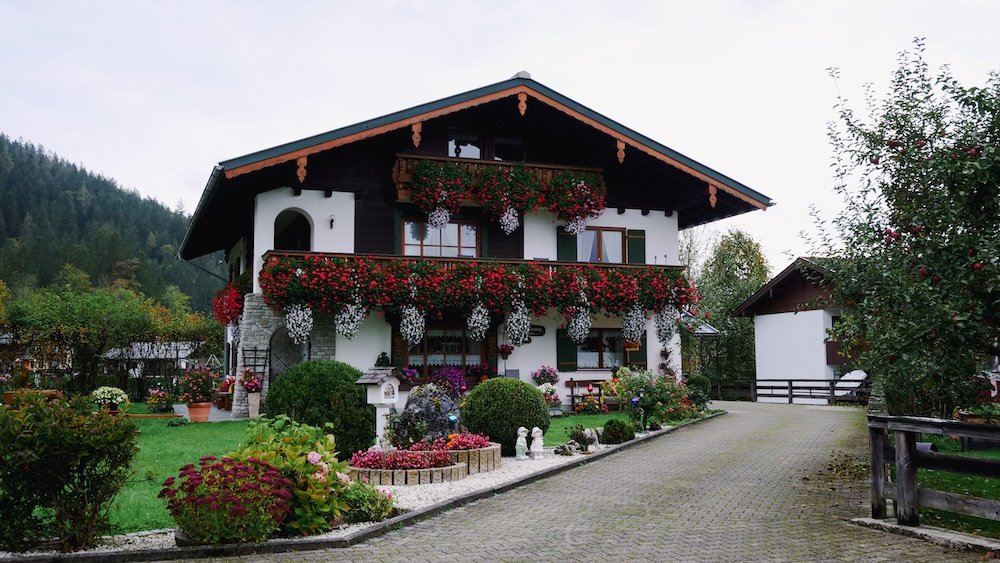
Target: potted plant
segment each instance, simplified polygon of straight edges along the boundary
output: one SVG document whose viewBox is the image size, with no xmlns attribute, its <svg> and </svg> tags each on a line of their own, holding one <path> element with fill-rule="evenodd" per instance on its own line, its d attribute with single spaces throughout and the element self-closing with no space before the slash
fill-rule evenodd
<svg viewBox="0 0 1000 563">
<path fill-rule="evenodd" d="M 260 394 L 262 387 L 262 377 L 248 368 L 245 368 L 241 377 L 240 383 L 247 392 L 249 415 L 252 418 L 258 417 L 260 409 Z"/>
<path fill-rule="evenodd" d="M 232 410 L 233 388 L 236 382 L 236 378 L 232 376 L 226 376 L 221 381 L 217 390 L 215 403 L 218 408 L 225 410 Z"/>
<path fill-rule="evenodd" d="M 207 422 L 211 408 L 211 402 L 216 385 L 220 378 L 217 373 L 207 368 L 193 368 L 185 371 L 180 381 L 183 392 L 179 401 L 187 403 L 189 418 L 192 422 Z"/>
<path fill-rule="evenodd" d="M 153 413 L 172 413 L 174 400 L 172 396 L 166 391 L 162 389 L 151 389 L 147 395 L 146 404 L 149 411 Z"/>
<path fill-rule="evenodd" d="M 110 413 L 115 414 L 119 413 L 119 404 L 128 402 L 127 394 L 122 390 L 116 387 L 107 386 L 103 386 L 96 389 L 91 395 L 91 401 L 97 404 L 101 408 L 107 408 Z"/>
<path fill-rule="evenodd" d="M 514 349 L 512 345 L 506 344 L 500 344 L 497 348 L 499 354 L 502 359 L 505 360 L 507 359 Z"/>
</svg>

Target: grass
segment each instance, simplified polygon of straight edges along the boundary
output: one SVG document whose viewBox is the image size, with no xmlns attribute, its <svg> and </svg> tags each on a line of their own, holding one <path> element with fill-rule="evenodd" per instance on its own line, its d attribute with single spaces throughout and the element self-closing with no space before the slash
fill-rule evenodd
<svg viewBox="0 0 1000 563">
<path fill-rule="evenodd" d="M 134 475 L 117 496 L 111 509 L 110 519 L 116 533 L 175 527 L 173 521 L 166 510 L 164 500 L 156 498 L 166 477 L 175 476 L 182 465 L 197 462 L 203 455 L 219 455 L 235 449 L 245 438 L 248 421 L 239 421 L 197 424 L 169 428 L 165 419 L 133 419 L 140 431 L 139 440 L 139 452 L 133 462 Z M 139 412 L 139 404 L 129 407 L 129 412 Z"/>
<path fill-rule="evenodd" d="M 577 414 L 560 416 L 551 418 L 550 426 L 548 430 L 545 434 L 544 439 L 546 445 L 556 445 L 565 443 L 569 440 L 568 429 L 572 426 L 581 425 L 587 428 L 591 428 L 602 427 L 609 420 L 615 418 L 626 421 L 629 419 L 625 413 L 617 412 L 612 413 L 595 415 L 581 415 Z"/>
</svg>

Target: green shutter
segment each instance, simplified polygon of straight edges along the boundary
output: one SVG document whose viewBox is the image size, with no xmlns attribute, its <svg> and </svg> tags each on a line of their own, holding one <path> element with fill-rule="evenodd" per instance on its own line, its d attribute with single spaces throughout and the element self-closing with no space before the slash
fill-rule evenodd
<svg viewBox="0 0 1000 563">
<path fill-rule="evenodd" d="M 576 236 L 565 231 L 563 227 L 557 227 L 557 260 L 573 262 L 577 261 L 577 243 Z"/>
<path fill-rule="evenodd" d="M 498 371 L 497 336 L 497 327 L 492 327 L 486 338 L 485 345 L 486 362 L 494 371 Z"/>
<path fill-rule="evenodd" d="M 401 368 L 406 366 L 406 357 L 408 350 L 405 342 L 402 337 L 398 327 L 398 322 L 392 322 L 391 350 L 391 363 L 393 367 Z"/>
<path fill-rule="evenodd" d="M 636 367 L 640 369 L 648 369 L 647 352 L 647 339 L 648 331 L 643 333 L 639 340 L 639 350 L 632 352 L 626 352 L 626 365 L 630 367 Z"/>
<path fill-rule="evenodd" d="M 627 230 L 627 263 L 632 264 L 646 264 L 645 245 L 645 230 Z"/>
<path fill-rule="evenodd" d="M 558 329 L 556 332 L 556 340 L 557 370 L 563 372 L 577 371 L 577 345 L 569 338 L 567 329 Z"/>
</svg>

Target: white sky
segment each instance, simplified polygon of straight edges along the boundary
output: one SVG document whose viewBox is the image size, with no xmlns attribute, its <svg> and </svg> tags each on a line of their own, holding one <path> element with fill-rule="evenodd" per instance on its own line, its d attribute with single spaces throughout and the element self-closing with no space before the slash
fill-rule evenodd
<svg viewBox="0 0 1000 563">
<path fill-rule="evenodd" d="M 900 50 L 909 49 L 915 36 L 927 37 L 927 57 L 933 68 L 947 63 L 966 85 L 983 84 L 989 71 L 1000 68 L 1000 2 L 986 0 L 750 1 L 385 1 L 271 2 L 255 1 L 55 1 L 0 0 L 0 132 L 40 145 L 172 207 L 179 201 L 192 213 L 214 163 L 506 79 L 525 69 L 534 79 L 777 200 L 777 207 L 715 224 L 717 229 L 740 226 L 761 242 L 775 272 L 788 264 L 787 250 L 797 255 L 809 251 L 798 235 L 812 226 L 807 207 L 814 203 L 828 215 L 836 212 L 825 124 L 832 119 L 837 86 L 862 111 L 860 87 L 870 81 L 883 93 Z M 830 65 L 842 69 L 838 86 L 826 74 Z"/>
</svg>

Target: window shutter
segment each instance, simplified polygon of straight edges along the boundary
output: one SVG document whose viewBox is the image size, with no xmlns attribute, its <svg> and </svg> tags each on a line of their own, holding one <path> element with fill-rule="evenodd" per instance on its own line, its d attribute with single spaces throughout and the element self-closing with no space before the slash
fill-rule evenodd
<svg viewBox="0 0 1000 563">
<path fill-rule="evenodd" d="M 392 323 L 391 352 L 391 363 L 393 367 L 401 369 L 406 366 L 408 348 L 398 328 L 398 323 Z"/>
<path fill-rule="evenodd" d="M 487 335 L 485 344 L 486 362 L 494 371 L 498 371 L 497 334 L 496 329 L 494 326 Z"/>
<path fill-rule="evenodd" d="M 645 230 L 627 230 L 627 263 L 632 264 L 646 264 L 645 247 Z"/>
<path fill-rule="evenodd" d="M 643 333 L 639 340 L 639 350 L 632 352 L 626 352 L 626 365 L 637 367 L 641 369 L 648 369 L 647 352 L 647 341 L 648 331 Z"/>
<path fill-rule="evenodd" d="M 557 260 L 562 261 L 569 261 L 573 262 L 577 261 L 577 243 L 576 236 L 565 231 L 563 227 L 557 227 Z"/>
<path fill-rule="evenodd" d="M 563 372 L 577 371 L 577 345 L 569 338 L 567 329 L 558 329 L 556 332 L 556 342 L 557 370 Z"/>
</svg>

